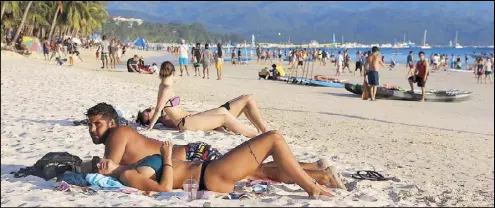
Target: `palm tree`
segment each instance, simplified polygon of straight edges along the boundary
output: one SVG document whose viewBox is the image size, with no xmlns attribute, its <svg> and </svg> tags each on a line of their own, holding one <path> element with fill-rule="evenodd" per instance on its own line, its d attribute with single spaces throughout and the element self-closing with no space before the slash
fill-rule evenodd
<svg viewBox="0 0 495 208">
<path fill-rule="evenodd" d="M 24 10 L 23 17 L 14 37 L 11 42 L 10 42 L 8 46 L 11 48 L 12 48 L 14 43 L 15 43 L 18 38 L 26 20 L 29 10 L 33 1 L 29 1 L 27 5 Z"/>
<path fill-rule="evenodd" d="M 57 18 L 59 13 L 63 13 L 63 6 L 62 1 L 57 1 L 56 11 L 55 12 L 50 29 L 50 31 L 48 37 L 48 41 L 50 42 L 53 35 L 53 33 L 55 26 Z"/>
</svg>

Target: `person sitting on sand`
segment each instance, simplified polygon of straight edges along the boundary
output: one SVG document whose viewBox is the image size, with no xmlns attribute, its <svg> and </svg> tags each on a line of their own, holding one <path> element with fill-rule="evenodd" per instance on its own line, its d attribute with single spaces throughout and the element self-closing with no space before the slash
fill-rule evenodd
<svg viewBox="0 0 495 208">
<path fill-rule="evenodd" d="M 280 65 L 273 64 L 272 66 L 272 70 L 269 71 L 273 73 L 272 78 L 273 80 L 277 80 L 278 78 L 278 77 L 282 76 L 286 76 L 286 74 L 282 66 Z"/>
<path fill-rule="evenodd" d="M 414 93 L 414 90 L 413 83 L 417 83 L 417 87 L 421 87 L 422 93 L 422 97 L 421 102 L 425 102 L 425 84 L 427 80 L 429 73 L 429 65 L 428 61 L 426 61 L 423 50 L 422 52 L 421 50 L 418 55 L 419 55 L 419 59 L 416 65 L 416 67 L 414 72 L 412 76 L 408 78 L 409 83 L 411 87 L 411 93 Z"/>
<path fill-rule="evenodd" d="M 270 70 L 268 70 L 268 67 L 264 67 L 260 72 L 258 72 L 259 79 L 271 79 L 270 72 Z"/>
<path fill-rule="evenodd" d="M 128 72 L 139 72 L 138 65 L 138 59 L 139 59 L 137 55 L 132 56 L 134 57 L 129 58 L 127 62 L 127 66 Z"/>
<path fill-rule="evenodd" d="M 261 115 L 258 107 L 255 100 L 252 97 L 252 95 L 242 95 L 229 101 L 216 109 L 222 108 L 225 106 L 229 106 L 229 113 L 238 118 L 242 113 L 246 116 L 257 129 L 259 128 L 261 132 L 266 128 L 264 122 L 261 120 Z M 149 125 L 151 117 L 155 114 L 155 107 L 149 108 L 142 111 L 138 111 L 136 122 L 142 125 Z M 168 115 L 164 114 L 162 110 L 162 114 L 157 122 L 162 123 L 165 127 L 174 128 L 176 127 Z M 222 127 L 214 129 L 215 130 L 223 131 L 225 129 Z M 199 112 L 188 112 L 186 113 L 194 114 Z M 254 118 L 260 118 L 260 119 L 252 119 Z M 259 121 L 261 123 L 255 123 Z"/>
<path fill-rule="evenodd" d="M 160 111 L 164 111 L 172 120 L 175 126 L 180 130 L 205 131 L 209 131 L 223 126 L 235 133 L 241 134 L 249 138 L 256 136 L 257 132 L 249 129 L 238 121 L 236 117 L 229 113 L 230 105 L 226 105 L 221 108 L 217 108 L 195 114 L 190 114 L 184 111 L 180 106 L 180 97 L 176 95 L 172 88 L 172 77 L 176 67 L 170 62 L 165 60 L 160 67 L 159 75 L 161 82 L 159 86 L 157 103 L 155 109 L 160 109 L 155 111 L 150 123 L 148 130 L 152 129 L 160 117 Z M 267 130 L 263 125 L 259 126 L 257 124 L 257 129 L 262 132 L 266 132 Z M 261 118 L 252 118 L 254 123 L 261 124 Z"/>
<path fill-rule="evenodd" d="M 88 126 L 89 133 L 94 144 L 101 144 L 105 145 L 104 160 L 108 161 L 119 166 L 115 171 L 122 171 L 141 161 L 146 157 L 151 155 L 160 154 L 161 141 L 145 137 L 144 135 L 139 134 L 136 130 L 126 126 L 120 126 L 117 112 L 111 105 L 104 103 L 100 103 L 87 110 L 86 115 L 89 121 Z M 175 160 L 207 161 L 215 160 L 224 157 L 216 149 L 205 143 L 199 142 L 183 145 L 172 145 L 170 157 Z M 335 187 L 346 188 L 341 182 L 338 175 L 334 167 L 328 167 L 326 160 L 321 159 L 314 163 L 298 163 L 313 178 L 319 183 L 335 188 Z M 258 179 L 263 180 L 270 180 L 287 183 L 292 182 L 288 174 L 280 171 L 276 162 L 262 163 L 258 168 L 248 173 L 245 178 L 254 180 Z M 271 132 L 261 137 L 268 137 L 276 140 L 280 140 L 281 136 L 275 132 Z M 278 139 L 273 137 L 280 137 Z"/>
</svg>

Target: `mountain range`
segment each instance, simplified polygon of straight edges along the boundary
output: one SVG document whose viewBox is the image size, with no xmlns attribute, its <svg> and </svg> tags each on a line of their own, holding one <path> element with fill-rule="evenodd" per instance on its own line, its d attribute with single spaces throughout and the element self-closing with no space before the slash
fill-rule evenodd
<svg viewBox="0 0 495 208">
<path fill-rule="evenodd" d="M 336 35 L 336 42 L 352 42 L 369 43 L 402 42 L 405 34 L 407 40 L 422 44 L 424 30 L 428 30 L 426 43 L 433 44 L 446 45 L 450 40 L 454 41 L 456 31 L 458 31 L 459 42 L 464 45 L 494 45 L 494 2 L 454 1 L 445 2 L 441 1 L 365 2 L 295 2 L 257 1 L 235 2 L 206 1 L 196 2 L 191 1 L 183 2 L 110 1 L 106 8 L 111 16 L 122 16 L 139 18 L 149 22 L 164 23 L 169 22 L 189 24 L 198 23 L 203 24 L 208 31 L 218 33 L 235 33 L 244 37 L 249 42 L 253 33 L 256 37 L 256 41 L 263 42 L 288 42 L 301 43 L 315 40 L 321 43 L 326 42 L 332 42 L 332 34 Z"/>
</svg>

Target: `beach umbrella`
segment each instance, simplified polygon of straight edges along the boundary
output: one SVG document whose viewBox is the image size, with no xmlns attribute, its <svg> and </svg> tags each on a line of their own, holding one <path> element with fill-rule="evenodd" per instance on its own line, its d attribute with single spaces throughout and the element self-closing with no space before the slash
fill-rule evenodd
<svg viewBox="0 0 495 208">
<path fill-rule="evenodd" d="M 74 43 L 78 43 L 76 44 L 81 45 L 81 40 L 79 38 L 75 37 L 73 38 L 71 38 L 71 42 Z"/>
<path fill-rule="evenodd" d="M 41 51 L 41 45 L 39 39 L 27 36 L 24 36 L 22 42 L 29 50 L 39 52 Z"/>
</svg>

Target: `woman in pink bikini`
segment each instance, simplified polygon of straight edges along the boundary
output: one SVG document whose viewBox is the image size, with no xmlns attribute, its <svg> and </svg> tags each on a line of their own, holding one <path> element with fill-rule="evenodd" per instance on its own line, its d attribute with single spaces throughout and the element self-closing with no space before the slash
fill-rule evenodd
<svg viewBox="0 0 495 208">
<path fill-rule="evenodd" d="M 185 111 L 180 107 L 180 97 L 175 94 L 172 88 L 172 78 L 175 68 L 171 62 L 167 61 L 162 63 L 159 73 L 159 76 L 161 80 L 159 87 L 157 103 L 154 109 L 163 109 L 161 110 L 155 110 L 151 119 L 148 130 L 152 129 L 160 117 L 162 111 L 167 115 L 175 126 L 182 131 L 186 130 L 197 131 L 210 131 L 220 127 L 224 127 L 233 132 L 251 138 L 257 136 L 259 133 L 250 129 L 246 126 L 240 123 L 238 119 L 233 114 L 238 115 L 243 112 L 259 131 L 263 133 L 268 131 L 262 120 L 259 112 L 257 108 L 246 109 L 245 112 L 243 105 L 230 105 L 234 102 L 228 102 L 221 106 L 221 107 L 198 113 L 192 114 Z"/>
</svg>

